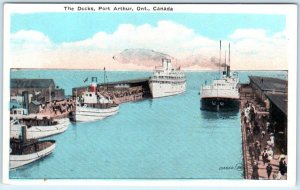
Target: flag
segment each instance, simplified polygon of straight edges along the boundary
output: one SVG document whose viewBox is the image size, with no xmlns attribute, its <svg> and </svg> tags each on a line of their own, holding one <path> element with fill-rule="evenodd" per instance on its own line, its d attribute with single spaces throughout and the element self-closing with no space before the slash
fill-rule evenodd
<svg viewBox="0 0 300 190">
<path fill-rule="evenodd" d="M 84 81 L 84 83 L 88 81 L 88 76 Z"/>
</svg>

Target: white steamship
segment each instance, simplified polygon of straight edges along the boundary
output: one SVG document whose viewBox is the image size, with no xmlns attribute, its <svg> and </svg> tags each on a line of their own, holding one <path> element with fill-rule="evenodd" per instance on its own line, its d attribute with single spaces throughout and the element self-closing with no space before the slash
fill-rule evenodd
<svg viewBox="0 0 300 190">
<path fill-rule="evenodd" d="M 90 87 L 89 85 L 89 90 L 84 93 L 82 97 L 78 98 L 77 102 L 76 103 L 75 117 L 73 118 L 75 121 L 84 122 L 92 121 L 101 120 L 107 117 L 117 114 L 119 110 L 119 105 L 115 103 L 108 97 L 106 97 L 98 92 L 97 91 L 97 84 L 95 83 L 91 83 Z"/>
<path fill-rule="evenodd" d="M 162 59 L 162 66 L 160 67 L 155 67 L 155 69 L 152 76 L 150 77 L 149 84 L 152 97 L 155 98 L 168 96 L 180 94 L 185 92 L 186 90 L 186 80 L 184 72 L 180 70 L 180 67 L 176 69 L 172 69 L 172 64 L 170 59 Z"/>
<path fill-rule="evenodd" d="M 229 65 L 226 64 L 226 53 L 225 55 L 225 59 L 224 70 L 221 75 L 221 71 L 219 71 L 220 75 L 220 79 L 213 80 L 212 84 L 208 85 L 202 85 L 200 90 L 201 100 L 201 109 L 203 110 L 214 111 L 234 111 L 239 109 L 239 102 L 240 98 L 239 87 L 239 78 L 238 73 L 235 72 L 231 74 L 230 69 L 230 43 L 229 45 Z M 221 61 L 221 40 L 220 42 L 220 50 L 219 67 L 220 69 Z"/>
</svg>

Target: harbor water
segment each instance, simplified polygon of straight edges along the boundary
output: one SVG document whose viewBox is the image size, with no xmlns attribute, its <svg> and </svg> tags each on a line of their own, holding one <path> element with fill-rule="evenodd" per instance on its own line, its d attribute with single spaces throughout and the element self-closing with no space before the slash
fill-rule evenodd
<svg viewBox="0 0 300 190">
<path fill-rule="evenodd" d="M 186 72 L 187 88 L 186 93 L 180 95 L 155 99 L 149 99 L 136 102 L 129 102 L 120 105 L 120 109 L 118 114 L 100 121 L 81 123 L 72 123 L 66 132 L 49 138 L 56 141 L 56 148 L 52 154 L 45 158 L 17 169 L 10 170 L 9 175 L 11 179 L 148 179 L 243 179 L 243 171 L 242 144 L 239 112 L 219 113 L 209 112 L 200 110 L 200 101 L 199 90 L 201 84 L 208 83 L 218 76 L 218 72 Z M 70 95 L 72 88 L 88 84 L 83 81 L 88 77 L 98 77 L 98 82 L 102 82 L 103 76 L 103 71 L 45 70 L 17 70 L 11 72 L 11 78 L 52 78 L 58 87 L 65 89 L 65 93 Z M 151 72 L 112 72 L 107 72 L 109 82 L 121 80 L 149 77 Z M 239 72 L 242 83 L 247 81 L 249 75 L 271 76 L 285 78 L 287 73 L 283 71 L 263 72 Z"/>
</svg>

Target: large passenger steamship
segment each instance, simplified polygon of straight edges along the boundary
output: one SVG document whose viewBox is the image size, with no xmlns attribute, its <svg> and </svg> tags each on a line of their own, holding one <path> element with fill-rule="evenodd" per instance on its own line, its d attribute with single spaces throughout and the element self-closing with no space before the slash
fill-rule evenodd
<svg viewBox="0 0 300 190">
<path fill-rule="evenodd" d="M 150 77 L 149 84 L 152 97 L 155 98 L 174 95 L 180 94 L 185 92 L 186 90 L 186 79 L 184 74 L 180 69 L 180 67 L 176 69 L 172 68 L 171 60 L 169 59 L 162 59 L 162 67 L 156 67 L 154 71 L 153 76 Z"/>
<path fill-rule="evenodd" d="M 225 61 L 224 70 L 221 75 L 221 71 L 220 73 L 220 78 L 212 81 L 214 82 L 210 85 L 202 85 L 200 90 L 201 100 L 201 109 L 203 110 L 214 111 L 234 111 L 239 109 L 239 101 L 240 97 L 239 90 L 239 78 L 238 73 L 234 72 L 232 75 L 230 72 L 230 43 L 229 45 L 229 65 L 226 64 L 226 53 L 225 56 Z M 219 63 L 221 66 L 221 40 L 220 43 L 220 54 Z"/>
</svg>

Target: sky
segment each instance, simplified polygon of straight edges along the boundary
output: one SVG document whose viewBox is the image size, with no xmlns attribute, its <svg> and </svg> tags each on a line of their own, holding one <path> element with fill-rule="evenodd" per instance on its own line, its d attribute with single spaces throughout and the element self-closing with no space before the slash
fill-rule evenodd
<svg viewBox="0 0 300 190">
<path fill-rule="evenodd" d="M 123 50 L 133 48 L 148 49 L 168 54 L 181 61 L 182 69 L 193 70 L 202 70 L 200 58 L 206 61 L 219 56 L 219 39 L 223 42 L 225 50 L 229 42 L 231 43 L 231 52 L 232 68 L 238 70 L 256 69 L 261 70 L 267 69 L 282 70 L 287 69 L 287 54 L 286 17 L 282 15 L 244 14 L 214 14 L 192 13 L 139 13 L 135 12 L 129 13 L 124 12 L 70 13 L 49 13 L 15 14 L 11 15 L 10 35 L 10 44 L 12 55 L 12 66 L 16 68 L 44 68 L 79 68 L 99 69 L 104 67 L 113 70 L 149 70 L 154 69 L 141 65 L 116 63 L 112 58 L 115 54 L 121 53 Z M 198 57 L 189 63 L 185 63 L 192 57 Z M 221 52 L 223 57 L 225 52 Z"/>
<path fill-rule="evenodd" d="M 275 15 L 225 14 L 186 14 L 174 13 L 176 14 L 164 13 L 159 14 L 151 13 L 86 13 L 82 14 L 78 13 L 73 14 L 65 13 L 59 13 L 45 14 L 42 13 L 38 14 L 31 14 L 27 15 L 21 14 L 16 14 L 11 17 L 11 32 L 14 33 L 20 30 L 36 30 L 41 32 L 48 36 L 54 43 L 68 42 L 82 40 L 90 37 L 100 31 L 108 33 L 112 33 L 117 29 L 120 24 L 126 24 L 141 25 L 146 23 L 156 27 L 158 21 L 163 20 L 172 21 L 192 29 L 197 33 L 217 40 L 220 39 L 226 39 L 236 28 L 258 28 L 267 30 L 270 35 L 285 29 L 285 16 L 281 15 Z"/>
</svg>

